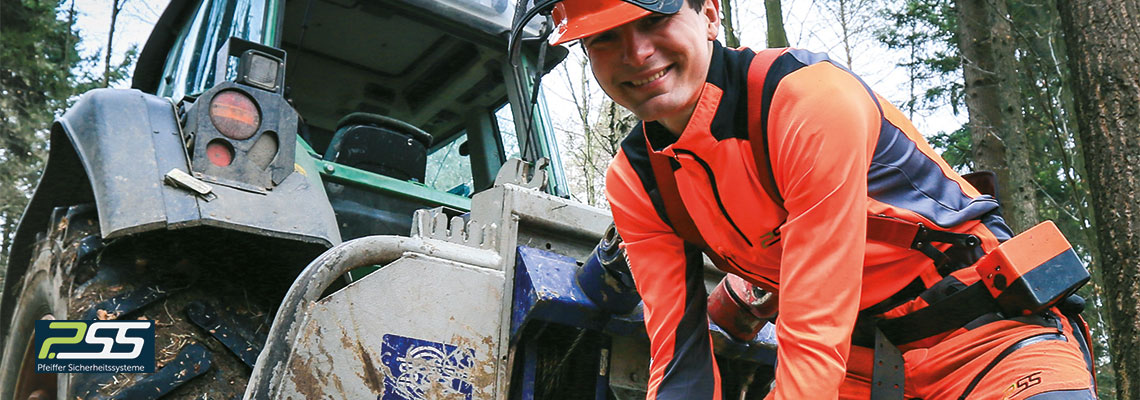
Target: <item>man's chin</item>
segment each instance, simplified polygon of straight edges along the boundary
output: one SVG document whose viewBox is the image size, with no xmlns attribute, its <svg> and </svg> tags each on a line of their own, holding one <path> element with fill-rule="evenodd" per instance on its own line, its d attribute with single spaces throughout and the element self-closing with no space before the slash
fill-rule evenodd
<svg viewBox="0 0 1140 400">
<path fill-rule="evenodd" d="M 666 107 L 662 105 L 653 105 L 649 106 L 644 106 L 632 111 L 640 120 L 648 122 L 657 121 L 668 118 L 672 115 L 679 113 L 680 107 Z"/>
</svg>

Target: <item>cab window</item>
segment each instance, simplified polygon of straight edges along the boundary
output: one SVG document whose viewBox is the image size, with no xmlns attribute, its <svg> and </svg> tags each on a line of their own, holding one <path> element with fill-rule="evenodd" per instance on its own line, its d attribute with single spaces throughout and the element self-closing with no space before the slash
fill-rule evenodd
<svg viewBox="0 0 1140 400">
<path fill-rule="evenodd" d="M 504 154 L 504 160 L 511 158 L 521 158 L 521 151 L 513 118 L 514 118 L 509 104 L 503 104 L 495 113 L 495 120 L 502 139 L 502 147 Z"/>
<path fill-rule="evenodd" d="M 217 50 L 232 36 L 260 43 L 264 42 L 267 13 L 265 1 L 252 0 L 222 1 L 218 0 L 202 0 L 195 8 L 187 23 L 180 31 L 174 47 L 169 54 L 158 89 L 158 94 L 177 99 L 187 95 L 194 95 L 212 87 L 218 79 L 214 75 L 214 67 Z"/>
<path fill-rule="evenodd" d="M 425 184 L 437 190 L 467 197 L 472 194 L 474 183 L 471 171 L 471 161 L 466 132 L 462 132 L 446 142 L 437 145 L 429 151 L 427 158 L 427 168 L 425 176 Z"/>
</svg>

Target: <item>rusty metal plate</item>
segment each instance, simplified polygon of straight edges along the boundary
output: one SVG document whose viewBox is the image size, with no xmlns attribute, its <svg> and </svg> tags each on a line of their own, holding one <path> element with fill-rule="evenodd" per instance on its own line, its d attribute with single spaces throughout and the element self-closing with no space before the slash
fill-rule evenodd
<svg viewBox="0 0 1140 400">
<path fill-rule="evenodd" d="M 498 361 L 504 276 L 502 272 L 411 253 L 315 304 L 311 317 L 303 328 L 287 364 L 281 398 L 375 398 L 380 400 L 397 399 L 489 399 L 497 397 L 496 377 L 507 372 Z"/>
</svg>

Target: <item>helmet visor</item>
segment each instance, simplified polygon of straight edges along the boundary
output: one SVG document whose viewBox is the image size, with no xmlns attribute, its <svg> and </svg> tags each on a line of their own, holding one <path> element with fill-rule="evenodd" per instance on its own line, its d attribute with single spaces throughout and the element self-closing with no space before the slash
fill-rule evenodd
<svg viewBox="0 0 1140 400">
<path fill-rule="evenodd" d="M 652 12 L 664 14 L 674 14 L 680 10 L 683 5 L 685 0 L 622 0 L 624 1 L 638 6 L 639 7 Z"/>
</svg>

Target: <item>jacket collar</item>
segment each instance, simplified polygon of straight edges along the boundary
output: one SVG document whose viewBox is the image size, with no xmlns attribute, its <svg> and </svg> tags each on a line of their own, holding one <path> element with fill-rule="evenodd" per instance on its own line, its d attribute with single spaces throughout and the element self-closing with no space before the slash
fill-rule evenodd
<svg viewBox="0 0 1140 400">
<path fill-rule="evenodd" d="M 723 96 L 727 79 L 730 75 L 726 63 L 726 50 L 719 42 L 714 40 L 709 69 L 704 86 L 702 88 L 697 100 L 697 105 L 680 138 L 676 137 L 657 121 L 651 121 L 643 122 L 643 128 L 649 149 L 653 151 L 664 151 L 669 147 L 678 142 L 688 142 L 695 135 L 708 134 L 709 128 L 713 118 L 719 114 L 718 107 Z"/>
</svg>

